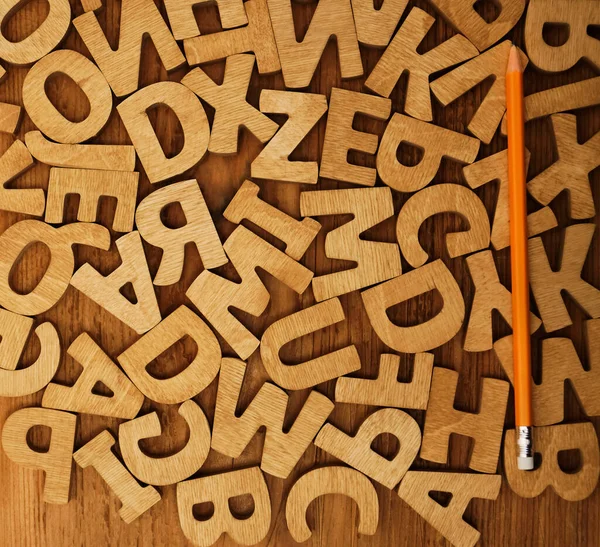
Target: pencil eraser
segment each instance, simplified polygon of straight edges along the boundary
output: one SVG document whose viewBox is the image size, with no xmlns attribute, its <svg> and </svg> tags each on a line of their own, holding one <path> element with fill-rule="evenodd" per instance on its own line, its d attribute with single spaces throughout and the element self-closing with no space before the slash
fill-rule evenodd
<svg viewBox="0 0 600 547">
<path fill-rule="evenodd" d="M 518 459 L 518 469 L 521 470 L 533 470 L 534 466 L 534 458 L 532 457 L 519 456 Z"/>
</svg>

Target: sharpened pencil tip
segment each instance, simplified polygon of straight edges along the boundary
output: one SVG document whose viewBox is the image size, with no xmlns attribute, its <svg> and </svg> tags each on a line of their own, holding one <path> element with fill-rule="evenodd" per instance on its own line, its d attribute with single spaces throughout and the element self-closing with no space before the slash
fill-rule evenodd
<svg viewBox="0 0 600 547">
<path fill-rule="evenodd" d="M 519 56 L 519 52 L 517 47 L 513 45 L 510 50 L 507 68 L 507 73 L 518 72 L 522 72 L 522 68 Z"/>
</svg>

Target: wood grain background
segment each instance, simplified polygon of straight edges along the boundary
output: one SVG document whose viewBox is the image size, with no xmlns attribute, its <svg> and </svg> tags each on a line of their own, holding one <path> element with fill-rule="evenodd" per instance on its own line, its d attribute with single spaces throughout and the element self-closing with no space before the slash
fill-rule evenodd
<svg viewBox="0 0 600 547">
<path fill-rule="evenodd" d="M 44 505 L 41 500 L 43 473 L 18 468 L 0 453 L 0 546 L 43 546 L 41 547 L 187 545 L 177 518 L 175 486 L 159 488 L 163 500 L 131 525 L 124 524 L 117 514 L 119 503 L 93 469 L 72 468 L 71 501 L 65 506 Z M 521 499 L 512 493 L 505 480 L 497 501 L 473 500 L 464 517 L 481 531 L 483 545 L 596 545 L 600 536 L 600 489 L 583 502 L 568 503 L 548 489 L 536 499 Z M 376 483 L 381 507 L 379 529 L 373 537 L 356 536 L 357 508 L 352 501 L 338 495 L 317 499 L 309 508 L 308 520 L 315 533 L 307 544 L 323 546 L 380 546 L 445 545 L 444 540 L 392 492 Z M 340 297 L 348 320 L 285 346 L 282 356 L 294 363 L 352 343 L 357 346 L 363 365 L 360 375 L 375 376 L 381 352 L 389 351 L 372 330 L 357 292 Z M 114 358 L 139 336 L 70 286 L 60 302 L 36 321 L 50 320 L 58 327 L 64 349 L 85 330 Z M 223 242 L 235 227 L 221 217 L 225 207 L 249 172 L 249 165 L 262 146 L 253 136 L 242 130 L 239 155 L 227 157 L 206 156 L 194 170 L 177 178 L 197 177 Z M 481 377 L 504 377 L 494 352 L 470 353 L 462 352 L 463 330 L 453 340 L 434 351 L 436 364 L 460 371 L 457 408 L 476 411 Z M 273 507 L 272 527 L 263 545 L 293 545 L 284 520 L 285 497 L 298 476 L 313 467 L 332 463 L 334 458 L 311 446 L 286 481 L 267 476 Z M 444 233 L 467 227 L 456 215 L 445 214 L 427 220 L 421 230 L 421 241 L 430 255 L 443 258 L 461 286 L 469 312 L 473 288 L 463 257 L 451 260 L 445 251 Z M 272 297 L 267 312 L 258 318 L 235 312 L 256 336 L 273 321 L 314 303 L 311 289 L 300 297 L 268 275 L 260 274 Z M 142 444 L 150 455 L 167 455 L 185 446 L 189 432 L 175 405 L 160 405 L 146 400 L 142 412 L 158 411 L 165 435 Z M 434 123 L 462 133 L 490 85 L 487 81 L 444 109 L 434 98 Z M 542 118 L 527 125 L 527 145 L 532 153 L 529 178 L 539 173 L 556 159 L 550 121 Z M 362 92 L 364 79 L 341 81 L 335 43 L 330 41 L 308 90 L 328 95 L 333 86 Z M 86 97 L 67 77 L 55 76 L 47 85 L 48 95 L 69 119 L 83 120 L 89 107 Z M 203 267 L 196 251 L 188 247 L 183 278 L 177 285 L 156 288 L 163 318 L 187 300 L 184 293 Z M 319 275 L 353 266 L 324 257 L 324 234 L 347 221 L 347 217 L 323 217 L 323 229 L 301 262 Z M 49 262 L 46 247 L 36 244 L 29 249 L 11 277 L 15 289 L 26 291 L 35 285 Z M 20 39 L 36 29 L 49 10 L 44 0 L 31 0 L 6 23 L 3 31 L 10 40 Z M 525 80 L 526 94 L 591 77 L 595 72 L 583 62 L 565 73 L 545 74 L 528 67 Z M 431 292 L 389 310 L 396 323 L 407 326 L 436 313 L 442 302 Z M 314 188 L 260 180 L 263 198 L 291 215 L 298 216 L 300 191 Z M 237 461 L 212 452 L 200 475 L 258 464 L 265 432 L 260 432 Z M 166 154 L 175 154 L 184 142 L 178 120 L 165 108 L 155 108 L 151 117 Z M 140 87 L 165 79 L 179 81 L 188 67 L 167 74 L 149 40 L 143 47 Z M 182 340 L 156 361 L 151 370 L 159 377 L 174 375 L 195 355 L 194 345 Z M 120 263 L 114 244 L 109 252 L 79 246 L 75 252 L 77 267 L 87 261 L 106 275 Z M 447 467 L 416 459 L 414 468 L 468 470 L 470 440 L 454 436 Z M 107 427 L 116 437 L 118 420 L 82 414 L 78 422 L 76 449 Z M 349 433 L 374 409 L 338 403 L 329 421 Z M 239 410 L 243 410 L 267 377 L 257 351 L 250 359 Z M 326 121 L 324 116 L 293 155 L 292 159 L 320 160 Z M 583 313 L 567 296 L 567 304 L 574 325 L 550 335 L 572 337 L 583 363 L 588 363 L 582 331 Z M 0 86 L 0 100 L 21 105 L 21 87 L 28 68 L 9 66 L 7 78 Z M 118 43 L 120 1 L 106 0 L 98 17 L 113 47 Z M 584 141 L 600 130 L 600 106 L 577 111 L 579 139 Z M 115 109 L 106 127 L 93 143 L 129 143 L 127 134 Z M 259 77 L 255 70 L 247 100 L 257 107 L 261 88 L 284 89 L 281 74 Z M 583 273 L 584 279 L 600 287 L 600 241 L 596 233 Z M 439 17 L 418 51 L 426 51 L 456 33 Z M 41 404 L 40 393 L 28 397 L 0 400 L 0 425 L 15 409 Z M 47 187 L 49 167 L 38 164 L 18 180 L 17 187 Z M 215 5 L 195 8 L 202 33 L 213 32 L 221 28 Z M 302 39 L 317 4 L 293 3 L 297 36 Z M 461 166 L 445 160 L 434 182 L 464 183 Z M 394 242 L 395 219 L 389 219 L 366 233 L 366 239 Z M 559 266 L 561 241 L 560 229 L 542 235 L 553 266 Z M 82 369 L 65 354 L 55 381 L 72 383 Z M 217 380 L 195 398 L 212 422 Z M 568 423 L 586 419 L 571 390 L 567 387 L 565 416 Z M 292 423 L 308 392 L 292 392 L 285 426 Z M 491 213 L 496 203 L 497 187 L 491 183 L 476 191 Z M 562 228 L 569 224 L 565 193 L 551 204 Z M 510 286 L 508 249 L 495 254 L 501 280 Z M 365 73 L 370 74 L 382 51 L 361 47 Z M 73 26 L 61 46 L 89 54 Z M 354 127 L 381 135 L 386 124 L 358 117 Z M 506 140 L 497 134 L 490 145 L 482 145 L 479 159 L 506 148 Z M 103 200 L 98 222 L 110 227 L 115 203 Z M 161 251 L 144 244 L 152 276 L 157 272 Z M 392 95 L 394 111 L 403 111 L 405 75 Z M 24 216 L 3 211 L 0 215 L 0 232 Z M 33 362 L 40 347 L 34 336 L 27 345 L 24 364 Z M 31 435 L 33 445 L 42 448 L 48 441 L 48 432 L 40 428 Z M 172 227 L 183 223 L 182 211 L 172 208 L 164 212 Z M 382 454 L 393 454 L 394 441 L 384 436 L 376 441 Z M 599 169 L 591 175 L 596 209 L 600 210 Z M 375 157 L 351 153 L 351 161 L 375 168 Z M 510 332 L 506 324 L 497 316 L 494 321 L 495 339 Z M 523 21 L 507 37 L 523 47 Z M 154 190 L 142 171 L 139 200 Z M 492 1 L 478 3 L 484 17 L 492 17 L 495 9 Z M 220 83 L 223 62 L 205 68 Z M 76 220 L 76 199 L 68 200 L 67 221 Z M 402 374 L 409 379 L 412 356 L 402 356 Z M 427 1 L 409 2 L 404 18 L 414 4 L 435 15 Z M 18 137 L 35 128 L 25 114 Z M 352 187 L 321 179 L 319 189 Z M 395 211 L 399 210 L 408 196 L 394 191 Z M 316 388 L 333 399 L 334 381 Z M 14 137 L 1 134 L 0 153 L 7 149 Z M 402 150 L 402 162 L 416 161 L 415 151 Z M 241 513 L 248 511 L 248 500 L 241 498 L 234 504 Z M 237 274 L 228 265 L 218 272 L 234 280 Z M 561 29 L 553 29 L 549 39 L 561 44 Z M 274 238 L 251 225 L 251 229 L 281 248 Z M 512 394 L 505 424 L 513 426 Z M 83 13 L 79 1 L 71 1 L 74 16 Z M 532 342 L 536 367 L 540 334 Z M 410 411 L 422 426 L 425 412 Z M 222 537 L 217 545 L 232 545 L 230 539 Z M 222 339 L 224 355 L 234 355 Z M 577 459 L 567 458 L 564 465 L 574 467 Z M 600 432 L 600 419 L 594 418 L 595 431 Z"/>
</svg>

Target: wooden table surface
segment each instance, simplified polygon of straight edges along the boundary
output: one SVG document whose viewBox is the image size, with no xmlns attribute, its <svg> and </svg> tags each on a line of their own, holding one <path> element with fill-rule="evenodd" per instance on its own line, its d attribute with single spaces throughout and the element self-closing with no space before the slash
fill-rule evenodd
<svg viewBox="0 0 600 547">
<path fill-rule="evenodd" d="M 188 545 L 178 523 L 175 486 L 161 487 L 162 501 L 128 526 L 118 516 L 119 503 L 95 470 L 73 467 L 70 502 L 63 506 L 42 504 L 43 473 L 18 467 L 0 453 L 0 546 L 39 546 L 43 547 Z M 497 501 L 473 500 L 464 517 L 481 531 L 483 545 L 597 545 L 600 537 L 600 489 L 584 501 L 573 503 L 562 500 L 549 488 L 535 500 L 518 498 L 504 481 Z M 445 540 L 391 491 L 376 483 L 380 504 L 380 521 L 376 536 L 357 537 L 357 507 L 349 498 L 329 495 L 318 499 L 309 507 L 308 520 L 314 532 L 308 546 L 402 546 L 445 544 Z M 390 350 L 378 339 L 370 325 L 358 292 L 340 297 L 348 320 L 285 346 L 283 357 L 293 363 L 355 343 L 363 365 L 361 375 L 374 377 L 381 353 Z M 59 328 L 63 349 L 85 330 L 114 358 L 139 337 L 130 329 L 70 286 L 60 302 L 36 321 L 50 320 Z M 238 155 L 227 158 L 208 154 L 195 169 L 176 180 L 197 177 L 223 242 L 234 228 L 221 214 L 249 172 L 250 163 L 261 148 L 259 141 L 243 130 Z M 436 365 L 460 371 L 457 408 L 477 411 L 481 377 L 505 377 L 493 352 L 469 353 L 462 351 L 464 328 L 453 340 L 434 351 Z M 286 496 L 292 484 L 305 471 L 335 460 L 311 445 L 287 480 L 267 476 L 273 507 L 272 526 L 263 545 L 293 546 L 284 518 Z M 426 221 L 420 232 L 423 245 L 432 256 L 441 257 L 458 280 L 469 311 L 474 290 L 463 257 L 450 259 L 445 249 L 444 233 L 467 227 L 456 215 L 442 214 Z M 256 336 L 277 319 L 314 303 L 311 288 L 300 297 L 263 272 L 259 273 L 272 296 L 267 312 L 258 318 L 235 312 Z M 189 433 L 176 407 L 146 401 L 141 414 L 157 410 L 166 434 L 141 444 L 149 454 L 168 455 L 184 447 Z M 434 98 L 434 123 L 462 133 L 491 83 L 485 82 L 444 109 Z M 539 119 L 527 125 L 527 144 L 532 154 L 529 177 L 536 175 L 557 159 L 549 119 Z M 341 81 L 334 40 L 327 47 L 309 90 L 329 96 L 333 86 L 364 92 L 364 78 Z M 187 300 L 184 293 L 202 269 L 198 254 L 187 246 L 184 275 L 177 285 L 156 288 L 163 318 Z M 67 77 L 54 76 L 47 86 L 50 98 L 66 116 L 77 121 L 87 115 L 86 97 Z M 318 275 L 346 268 L 352 264 L 327 259 L 324 254 L 324 234 L 347 221 L 348 217 L 320 217 L 323 229 L 301 262 Z M 34 286 L 47 265 L 47 250 L 40 243 L 30 247 L 12 276 L 15 289 L 26 291 Z M 549 75 L 528 67 L 525 80 L 526 94 L 594 76 L 594 69 L 582 62 L 567 72 Z M 32 0 L 8 21 L 4 34 L 13 41 L 29 34 L 44 18 L 49 6 L 41 0 Z M 297 218 L 300 192 L 313 187 L 259 180 L 264 199 Z M 264 436 L 262 430 L 235 462 L 212 451 L 200 475 L 258 464 Z M 432 292 L 390 309 L 393 321 L 406 325 L 435 314 L 441 303 Z M 172 155 L 182 147 L 183 137 L 177 119 L 164 107 L 152 111 L 152 120 L 164 150 Z M 187 66 L 167 75 L 150 41 L 144 43 L 140 87 L 161 80 L 179 81 L 187 71 Z M 162 355 L 151 368 L 157 375 L 169 376 L 181 370 L 196 350 L 184 340 Z M 416 459 L 414 469 L 468 470 L 470 440 L 453 437 L 446 467 Z M 83 247 L 75 248 L 76 266 L 89 262 L 105 275 L 119 264 L 115 243 L 108 252 Z M 78 421 L 76 449 L 106 428 L 116 436 L 119 420 L 83 414 Z M 338 403 L 329 421 L 350 433 L 374 408 Z M 550 336 L 571 336 L 582 360 L 589 364 L 582 333 L 584 313 L 567 296 L 566 303 L 574 324 Z M 0 86 L 0 100 L 22 105 L 21 87 L 28 68 L 8 66 L 8 76 Z M 291 159 L 320 160 L 326 122 L 325 116 L 293 155 Z M 246 406 L 267 376 L 257 351 L 250 359 L 240 410 Z M 99 18 L 114 48 L 118 44 L 119 1 L 105 0 Z M 579 139 L 584 141 L 600 130 L 600 106 L 577 111 Z M 93 143 L 130 143 L 115 109 L 106 127 Z M 259 76 L 255 69 L 247 99 L 256 107 L 261 88 L 283 89 L 282 75 Z M 583 272 L 584 279 L 600 287 L 600 241 L 596 233 Z M 27 397 L 0 400 L 0 425 L 17 408 L 40 405 L 42 392 Z M 47 187 L 49 167 L 39 163 L 19 179 L 19 187 Z M 419 50 L 427 50 L 456 33 L 439 17 Z M 218 31 L 220 25 L 215 5 L 195 8 L 202 33 Z M 299 39 L 303 36 L 317 3 L 294 3 L 294 15 Z M 460 164 L 444 160 L 434 182 L 465 183 Z M 368 231 L 367 239 L 395 242 L 395 217 Z M 73 383 L 81 367 L 64 354 L 55 382 Z M 559 265 L 561 241 L 560 229 L 542 235 L 553 266 Z M 212 422 L 217 380 L 195 398 Z M 566 422 L 587 420 L 571 390 L 566 388 Z M 307 395 L 306 389 L 292 394 L 285 426 L 291 424 Z M 569 224 L 565 192 L 551 204 L 562 228 Z M 491 183 L 476 191 L 491 213 L 495 205 L 497 186 Z M 509 286 L 509 249 L 495 254 L 501 280 Z M 370 74 L 382 51 L 361 47 L 365 73 Z M 479 159 L 506 148 L 506 139 L 497 134 L 490 145 L 482 145 Z M 356 128 L 382 135 L 385 123 L 358 117 Z M 61 46 L 88 54 L 73 26 Z M 392 95 L 393 110 L 402 112 L 406 79 L 404 75 Z M 114 213 L 114 202 L 102 201 L 98 221 L 108 227 Z M 155 275 L 162 252 L 145 243 L 151 274 Z M 600 210 L 600 169 L 591 174 L 596 210 Z M 0 232 L 24 216 L 3 211 L 0 215 Z M 34 336 L 27 346 L 24 363 L 32 363 L 40 347 Z M 34 429 L 31 444 L 42 448 L 48 441 L 48 431 Z M 183 222 L 182 212 L 172 207 L 163 212 L 173 227 Z M 375 168 L 375 157 L 351 152 L 351 161 Z M 511 332 L 499 316 L 494 319 L 494 339 Z M 385 436 L 377 440 L 380 452 L 393 455 L 394 442 Z M 141 173 L 139 200 L 153 190 L 138 162 Z M 507 36 L 523 46 L 523 20 Z M 223 62 L 205 67 L 211 76 L 221 81 Z M 319 189 L 348 188 L 353 186 L 321 179 Z M 76 219 L 76 200 L 68 198 L 67 221 Z M 35 128 L 25 114 L 18 137 Z M 394 191 L 396 213 L 409 196 Z M 409 379 L 411 356 L 402 356 L 402 372 Z M 334 381 L 316 388 L 333 399 Z M 533 341 L 534 368 L 538 365 L 540 334 Z M 0 146 L 3 153 L 14 137 L 2 133 Z M 513 426 L 512 394 L 506 419 L 506 428 Z M 235 280 L 236 273 L 227 265 L 218 272 Z M 235 504 L 241 513 L 248 509 L 246 499 L 238 499 Z M 83 13 L 79 1 L 71 0 L 74 16 Z M 435 15 L 427 1 L 416 1 L 415 5 Z M 250 227 L 275 245 L 281 244 L 254 226 Z M 424 411 L 409 411 L 423 425 Z M 414 151 L 405 152 L 402 161 L 414 161 Z M 484 3 L 484 14 L 488 17 L 494 8 Z M 232 545 L 230 539 L 222 537 L 217 545 Z M 225 356 L 233 351 L 221 340 Z M 600 433 L 600 418 L 591 418 Z M 560 40 L 559 29 L 550 38 Z M 577 462 L 567 459 L 565 465 L 574 466 Z"/>
</svg>

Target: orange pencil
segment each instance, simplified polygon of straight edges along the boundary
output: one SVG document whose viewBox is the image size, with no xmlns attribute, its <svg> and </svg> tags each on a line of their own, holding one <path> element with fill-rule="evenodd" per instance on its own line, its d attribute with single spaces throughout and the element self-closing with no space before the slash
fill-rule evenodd
<svg viewBox="0 0 600 547">
<path fill-rule="evenodd" d="M 529 290 L 528 257 L 525 156 L 524 149 L 524 129 L 523 70 L 520 62 L 518 50 L 514 45 L 510 51 L 506 75 L 506 95 L 508 139 L 508 159 L 511 259 L 512 297 L 513 351 L 515 409 L 515 424 L 517 431 L 518 459 L 518 469 L 533 470 L 532 425 L 531 397 L 532 385 L 530 355 Z"/>
</svg>

